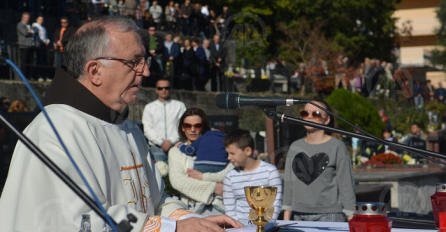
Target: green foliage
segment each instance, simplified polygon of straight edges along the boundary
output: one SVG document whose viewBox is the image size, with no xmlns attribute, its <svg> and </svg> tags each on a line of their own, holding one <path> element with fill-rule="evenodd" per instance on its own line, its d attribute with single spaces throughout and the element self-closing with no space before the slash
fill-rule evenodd
<svg viewBox="0 0 446 232">
<path fill-rule="evenodd" d="M 180 196 L 180 194 L 177 190 L 173 188 L 170 182 L 170 179 L 168 175 L 165 177 L 163 177 L 163 179 L 165 183 L 165 187 L 164 191 L 170 196 Z"/>
<path fill-rule="evenodd" d="M 399 101 L 395 101 L 394 99 L 387 98 L 383 99 L 373 100 L 372 102 L 378 109 L 380 108 L 384 109 L 386 115 L 392 123 L 392 130 L 393 130 L 403 135 L 410 133 L 411 124 L 416 123 L 420 124 L 422 128 L 426 128 L 428 121 L 427 113 L 423 112 L 417 111 L 412 101 L 408 102 L 407 100 L 403 99 Z"/>
<path fill-rule="evenodd" d="M 443 47 L 442 49 L 434 49 L 431 53 L 431 62 L 435 65 L 445 65 L 446 63 L 446 50 L 443 48 L 446 47 L 446 1 L 442 0 L 440 3 L 439 8 L 436 12 L 437 13 L 437 17 L 441 25 L 440 26 L 436 31 L 438 44 L 439 45 Z"/>
<path fill-rule="evenodd" d="M 246 128 L 250 130 L 251 131 L 255 131 L 257 132 L 266 130 L 265 123 L 266 116 L 265 115 L 260 109 L 253 107 L 246 107 L 243 111 L 242 115 L 239 119 L 240 123 L 239 127 L 242 128 Z"/>
<path fill-rule="evenodd" d="M 360 95 L 354 94 L 347 90 L 343 89 L 337 89 L 326 99 L 327 103 L 334 109 L 334 113 L 346 120 L 354 125 L 357 124 L 364 130 L 373 135 L 380 137 L 382 137 L 381 132 L 387 126 L 382 121 L 375 106 L 369 101 Z M 344 128 L 351 131 L 353 128 L 347 124 L 337 119 L 335 124 Z"/>
</svg>

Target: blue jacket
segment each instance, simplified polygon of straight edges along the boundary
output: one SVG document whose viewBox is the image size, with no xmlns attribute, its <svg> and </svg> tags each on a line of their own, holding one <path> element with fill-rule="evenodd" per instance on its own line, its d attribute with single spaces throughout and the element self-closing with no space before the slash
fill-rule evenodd
<svg viewBox="0 0 446 232">
<path fill-rule="evenodd" d="M 196 155 L 196 160 L 195 158 L 194 164 L 206 164 L 216 166 L 226 166 L 229 162 L 227 158 L 228 155 L 223 144 L 223 138 L 227 135 L 219 131 L 208 131 L 200 137 L 190 145 L 183 144 L 179 146 L 180 151 L 184 153 L 189 156 L 193 156 Z"/>
<path fill-rule="evenodd" d="M 178 57 L 180 54 L 180 48 L 179 44 L 174 42 L 171 47 L 171 50 L 169 54 L 167 47 L 164 47 L 164 57 L 167 61 L 170 56 L 174 57 L 174 59 Z"/>
</svg>

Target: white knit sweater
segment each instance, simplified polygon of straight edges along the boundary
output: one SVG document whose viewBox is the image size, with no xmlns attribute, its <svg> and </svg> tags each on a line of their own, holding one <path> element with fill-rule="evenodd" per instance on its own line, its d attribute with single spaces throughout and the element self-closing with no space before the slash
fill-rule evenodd
<svg viewBox="0 0 446 232">
<path fill-rule="evenodd" d="M 195 202 L 210 205 L 214 199 L 214 193 L 216 182 L 223 182 L 225 176 L 228 171 L 235 167 L 230 163 L 225 169 L 217 173 L 203 173 L 203 180 L 199 180 L 188 177 L 186 173 L 188 168 L 193 169 L 193 164 L 195 157 L 188 156 L 184 154 L 176 147 L 172 147 L 168 154 L 169 172 L 169 176 L 172 187 L 179 191 L 181 194 L 181 200 L 188 205 L 193 205 Z"/>
</svg>

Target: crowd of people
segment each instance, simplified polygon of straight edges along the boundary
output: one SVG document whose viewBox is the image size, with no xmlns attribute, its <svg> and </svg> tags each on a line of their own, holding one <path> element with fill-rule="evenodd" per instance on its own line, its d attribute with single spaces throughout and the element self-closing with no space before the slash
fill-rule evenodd
<svg viewBox="0 0 446 232">
<path fill-rule="evenodd" d="M 143 78 L 150 75 L 151 59 L 145 57 L 144 39 L 139 36 L 136 25 L 128 19 L 119 17 L 104 17 L 81 26 L 64 47 L 66 65 L 59 68 L 43 100 L 44 105 L 58 132 L 66 143 L 67 148 L 106 211 L 116 221 L 121 221 L 131 212 L 138 220 L 132 226 L 137 230 L 151 230 L 155 227 L 160 231 L 223 231 L 223 225 L 237 228 L 243 225 L 238 220 L 245 220 L 251 208 L 243 196 L 243 186 L 263 185 L 277 187 L 272 218 L 277 219 L 286 201 L 287 211 L 302 216 L 299 220 L 332 221 L 346 221 L 350 214 L 355 198 L 353 193 L 352 168 L 343 143 L 319 130 L 307 126 L 307 138 L 297 141 L 291 153 L 287 156 L 286 178 L 284 184 L 275 166 L 256 159 L 254 155 L 255 145 L 249 131 L 239 129 L 227 134 L 212 130 L 206 112 L 198 108 L 186 108 L 184 104 L 170 98 L 171 84 L 169 79 L 161 79 L 156 82 L 158 99 L 145 106 L 143 118 L 144 133 L 131 121 L 127 119 L 129 106 L 136 103 L 138 90 Z M 0 201 L 0 223 L 5 230 L 31 230 L 36 231 L 69 229 L 78 230 L 83 215 L 89 214 L 91 230 L 98 231 L 105 228 L 104 221 L 83 202 L 19 141 L 15 148 L 8 175 Z M 87 186 L 80 178 L 61 147 L 56 136 L 42 114 L 38 114 L 24 132 L 45 154 L 83 189 Z M 164 192 L 164 183 L 155 162 L 168 161 L 170 184 L 181 193 L 177 200 Z M 303 119 L 318 123 L 329 124 L 334 122 L 330 116 L 323 114 L 320 118 L 318 109 L 307 103 L 303 111 L 309 114 Z M 309 156 L 324 161 L 317 176 L 306 177 L 305 165 Z M 324 210 L 319 210 L 316 199 L 325 198 L 325 189 L 332 195 Z M 334 180 L 337 175 L 346 176 L 346 181 L 342 184 Z M 327 150 L 325 144 L 336 144 L 338 149 Z M 329 109 L 328 105 L 321 101 L 312 101 L 324 108 Z M 55 224 L 51 217 L 55 213 L 61 215 Z M 324 155 L 319 157 L 318 149 L 323 149 Z M 318 189 L 319 196 L 315 195 L 314 186 Z M 315 200 L 305 202 L 307 196 Z M 286 186 L 291 191 L 282 191 Z"/>
<path fill-rule="evenodd" d="M 134 214 L 139 221 L 133 226 L 139 231 L 158 225 L 161 231 L 204 231 L 210 228 L 216 231 L 223 231 L 219 226 L 225 225 L 240 227 L 239 221 L 248 218 L 250 208 L 244 196 L 243 187 L 260 185 L 278 187 L 272 218 L 277 220 L 282 211 L 284 220 L 321 221 L 346 221 L 351 219 L 356 201 L 352 165 L 346 145 L 336 137 L 322 130 L 307 126 L 305 137 L 292 143 L 286 155 L 283 183 L 276 166 L 257 159 L 255 153 L 256 145 L 248 130 L 239 129 L 227 134 L 212 129 L 205 111 L 198 108 L 188 108 L 180 101 L 171 98 L 171 92 L 177 80 L 168 75 L 156 78 L 156 100 L 146 105 L 142 114 L 143 131 L 128 118 L 129 106 L 136 103 L 138 91 L 145 77 L 168 72 L 168 60 L 175 60 L 173 53 L 182 51 L 175 40 L 179 38 L 167 33 L 165 40 L 156 33 L 156 25 L 140 30 L 132 20 L 122 17 L 103 17 L 85 24 L 71 35 L 64 45 L 63 38 L 68 29 L 62 26 L 55 44 L 63 55 L 65 66 L 60 66 L 43 100 L 45 107 L 73 158 L 77 163 L 107 212 L 117 221 L 125 219 L 128 212 Z M 44 231 L 58 226 L 71 230 L 77 230 L 83 214 L 90 214 L 92 230 L 100 231 L 105 223 L 95 214 L 69 189 L 19 142 L 15 148 L 7 179 L 0 201 L 0 225 L 7 230 L 25 230 Z M 87 189 L 61 147 L 56 136 L 42 114 L 38 114 L 24 132 L 35 143 L 82 188 Z M 301 119 L 334 127 L 334 119 L 319 107 L 331 111 L 330 106 L 322 100 L 315 100 L 305 105 L 300 113 Z M 167 162 L 169 166 L 169 182 L 180 193 L 177 199 L 164 193 L 165 184 L 155 163 Z M 194 37 L 191 42 L 185 38 L 183 52 L 190 62 L 193 57 L 206 57 L 206 52 Z M 340 55 L 335 84 L 351 90 L 345 67 L 346 59 Z M 20 101 L 9 104 L 8 98 L 1 98 L 3 110 L 30 110 Z M 391 133 L 391 122 L 380 109 L 380 115 L 388 127 L 382 133 L 386 140 L 395 141 Z M 364 75 L 375 77 L 375 73 L 382 73 L 382 64 L 375 59 Z M 20 26 L 26 40 L 32 33 L 27 24 L 30 15 L 23 14 Z M 418 143 L 424 137 L 418 124 L 413 124 L 411 142 Z M 444 101 L 443 92 L 431 89 L 434 93 L 428 95 L 439 102 Z M 220 36 L 214 35 L 215 52 L 221 51 Z M 206 83 L 196 78 L 192 86 L 198 90 Z M 50 216 L 56 212 L 61 215 L 54 224 Z M 218 63 L 222 61 L 215 55 L 211 46 L 210 55 Z M 189 72 L 203 73 L 205 66 Z M 42 44 L 50 44 L 49 40 L 42 40 Z M 363 86 L 354 90 L 362 92 Z"/>
</svg>

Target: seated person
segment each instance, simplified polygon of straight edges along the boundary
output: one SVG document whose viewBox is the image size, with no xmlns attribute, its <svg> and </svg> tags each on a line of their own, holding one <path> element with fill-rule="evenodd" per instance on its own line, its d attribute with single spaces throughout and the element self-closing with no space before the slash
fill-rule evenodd
<svg viewBox="0 0 446 232">
<path fill-rule="evenodd" d="M 244 187 L 249 186 L 272 186 L 278 188 L 276 198 L 273 204 L 274 210 L 273 219 L 277 219 L 281 211 L 282 205 L 282 183 L 281 178 L 277 169 L 275 166 L 260 160 L 255 160 L 252 156 L 254 148 L 254 141 L 248 130 L 237 130 L 232 133 L 223 139 L 224 145 L 228 154 L 228 158 L 235 167 L 235 168 L 228 172 L 223 183 L 223 198 L 225 210 L 225 214 L 237 220 L 244 219 L 248 219 L 250 208 L 245 196 Z"/>
<path fill-rule="evenodd" d="M 223 138 L 227 135 L 219 131 L 207 131 L 200 137 L 195 141 L 189 145 L 179 142 L 176 144 L 181 152 L 189 156 L 196 156 L 193 169 L 202 172 L 209 172 L 214 173 L 219 172 L 225 169 L 228 163 L 227 153 L 223 144 Z M 200 123 L 193 126 L 195 126 L 197 130 L 203 127 Z M 192 125 L 185 123 L 182 127 L 192 127 Z"/>
</svg>

